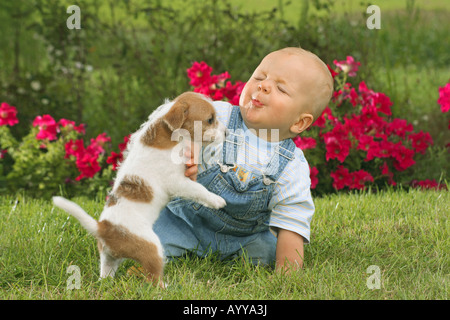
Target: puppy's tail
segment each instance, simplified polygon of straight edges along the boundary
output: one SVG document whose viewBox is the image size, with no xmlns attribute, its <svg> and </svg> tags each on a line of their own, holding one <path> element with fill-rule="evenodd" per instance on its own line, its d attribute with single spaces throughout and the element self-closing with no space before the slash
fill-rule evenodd
<svg viewBox="0 0 450 320">
<path fill-rule="evenodd" d="M 97 221 L 84 211 L 80 206 L 75 203 L 62 197 L 56 196 L 52 198 L 54 205 L 64 210 L 73 216 L 78 219 L 82 226 L 91 234 L 95 236 L 97 235 L 97 227 L 98 229 Z"/>
</svg>

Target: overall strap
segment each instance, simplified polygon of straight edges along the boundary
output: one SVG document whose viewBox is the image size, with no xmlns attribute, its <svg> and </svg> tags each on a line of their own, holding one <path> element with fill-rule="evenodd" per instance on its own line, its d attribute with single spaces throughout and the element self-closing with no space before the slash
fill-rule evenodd
<svg viewBox="0 0 450 320">
<path fill-rule="evenodd" d="M 225 140 L 223 144 L 223 166 L 235 166 L 237 158 L 237 147 L 242 145 L 244 142 L 244 133 L 242 128 L 242 124 L 243 120 L 238 106 L 233 106 L 232 109 L 229 123 L 227 129 Z M 222 171 L 227 169 L 221 166 Z"/>
<path fill-rule="evenodd" d="M 294 153 L 296 146 L 292 139 L 287 139 L 282 141 L 279 145 L 275 147 L 272 157 L 263 174 L 263 183 L 267 185 L 271 184 L 276 182 L 288 163 L 295 158 Z"/>
</svg>

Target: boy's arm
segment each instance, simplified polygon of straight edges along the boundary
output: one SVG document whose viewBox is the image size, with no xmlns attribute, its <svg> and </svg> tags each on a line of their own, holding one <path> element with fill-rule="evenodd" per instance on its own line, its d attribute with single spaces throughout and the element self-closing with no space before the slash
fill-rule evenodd
<svg viewBox="0 0 450 320">
<path fill-rule="evenodd" d="M 294 232 L 280 228 L 278 232 L 276 251 L 276 271 L 281 272 L 288 272 L 295 271 L 302 268 L 303 264 L 304 251 L 303 246 L 303 237 L 300 235 Z"/>
</svg>

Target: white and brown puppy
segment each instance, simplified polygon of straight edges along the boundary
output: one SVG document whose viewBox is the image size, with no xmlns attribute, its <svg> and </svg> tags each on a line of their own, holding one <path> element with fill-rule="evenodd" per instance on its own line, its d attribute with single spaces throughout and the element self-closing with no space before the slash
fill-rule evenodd
<svg viewBox="0 0 450 320">
<path fill-rule="evenodd" d="M 119 167 L 112 191 L 98 222 L 76 204 L 62 197 L 53 197 L 54 204 L 74 216 L 93 235 L 97 238 L 101 261 L 100 277 L 113 276 L 124 258 L 132 259 L 140 263 L 149 281 L 161 284 L 164 264 L 163 249 L 159 239 L 152 228 L 161 211 L 173 197 L 188 198 L 209 207 L 218 209 L 226 205 L 225 200 L 219 196 L 210 192 L 200 184 L 191 180 L 184 175 L 186 167 L 182 161 L 173 161 L 175 147 L 184 142 L 172 141 L 175 131 L 187 132 L 190 137 L 200 137 L 201 141 L 192 141 L 195 143 L 210 142 L 215 139 L 222 139 L 226 128 L 217 121 L 214 109 L 209 100 L 202 95 L 190 92 L 181 95 L 173 101 L 165 103 L 152 113 L 147 122 L 142 125 L 140 129 L 131 136 L 125 155 L 125 159 Z M 203 131 L 194 133 L 194 129 Z"/>
</svg>

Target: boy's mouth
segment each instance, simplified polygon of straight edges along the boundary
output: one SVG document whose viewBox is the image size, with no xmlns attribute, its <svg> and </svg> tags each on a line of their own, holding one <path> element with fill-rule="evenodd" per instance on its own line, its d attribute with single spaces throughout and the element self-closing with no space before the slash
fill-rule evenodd
<svg viewBox="0 0 450 320">
<path fill-rule="evenodd" d="M 264 105 L 263 103 L 256 99 L 251 98 L 253 99 L 251 99 L 251 103 L 254 107 L 258 108 L 262 108 Z"/>
</svg>

